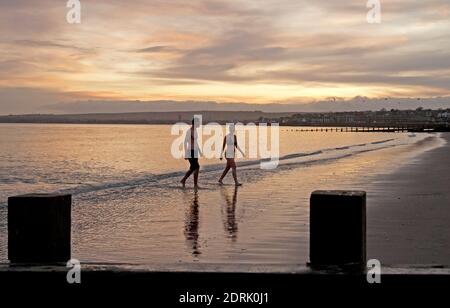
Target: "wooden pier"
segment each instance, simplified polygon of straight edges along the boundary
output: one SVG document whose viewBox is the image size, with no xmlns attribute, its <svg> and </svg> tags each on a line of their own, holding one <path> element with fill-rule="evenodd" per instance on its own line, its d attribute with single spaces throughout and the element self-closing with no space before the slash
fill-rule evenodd
<svg viewBox="0 0 450 308">
<path fill-rule="evenodd" d="M 314 125 L 299 125 L 298 128 L 291 128 L 291 131 L 304 132 L 366 132 L 364 133 L 373 132 L 391 133 L 408 132 L 446 132 L 450 131 L 450 127 L 443 125 L 409 125 L 389 126 L 385 125 L 381 126 L 365 125 L 348 125 L 337 124 L 333 125 L 322 125 L 318 126 Z"/>
</svg>

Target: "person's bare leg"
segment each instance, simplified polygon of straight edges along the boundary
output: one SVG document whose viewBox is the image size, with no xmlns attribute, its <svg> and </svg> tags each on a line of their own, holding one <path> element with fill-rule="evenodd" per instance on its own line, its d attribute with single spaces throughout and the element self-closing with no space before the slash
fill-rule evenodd
<svg viewBox="0 0 450 308">
<path fill-rule="evenodd" d="M 237 175 L 237 169 L 235 165 L 232 168 L 232 172 L 236 187 L 237 186 L 241 186 L 242 184 L 238 182 Z"/>
<path fill-rule="evenodd" d="M 187 171 L 185 175 L 181 181 L 180 182 L 183 186 L 184 188 L 185 184 L 186 181 L 192 173 L 194 171 L 190 170 L 188 171 Z"/>
<path fill-rule="evenodd" d="M 227 174 L 230 169 L 230 166 L 227 164 L 218 182 L 221 184 L 223 184 L 223 182 L 222 182 L 224 178 Z"/>
<path fill-rule="evenodd" d="M 199 168 L 195 170 L 194 173 L 194 187 L 198 188 L 198 180 L 199 172 Z"/>
</svg>

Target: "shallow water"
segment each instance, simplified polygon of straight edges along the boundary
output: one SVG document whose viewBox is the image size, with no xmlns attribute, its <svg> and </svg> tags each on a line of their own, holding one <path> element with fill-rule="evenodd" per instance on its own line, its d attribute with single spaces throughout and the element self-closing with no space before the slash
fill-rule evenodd
<svg viewBox="0 0 450 308">
<path fill-rule="evenodd" d="M 230 175 L 226 180 L 227 185 L 221 187 L 215 183 L 223 167 L 221 161 L 200 159 L 203 169 L 200 180 L 201 189 L 195 192 L 190 181 L 187 189 L 180 189 L 178 182 L 186 166 L 185 160 L 174 160 L 170 154 L 170 145 L 175 137 L 170 135 L 170 126 L 72 125 L 15 125 L 0 125 L 0 205 L 0 248 L 0 261 L 6 260 L 6 198 L 10 195 L 41 191 L 68 191 L 74 194 L 72 222 L 73 257 L 85 261 L 145 263 L 201 262 L 218 263 L 236 262 L 243 263 L 302 263 L 307 259 L 308 233 L 308 199 L 311 191 L 318 189 L 368 189 L 370 182 L 380 172 L 397 166 L 406 159 L 436 144 L 436 136 L 424 141 L 427 135 L 410 136 L 400 133 L 373 133 L 301 132 L 296 128 L 280 127 L 280 165 L 274 170 L 261 170 L 258 160 L 240 160 L 239 178 L 245 185 L 237 189 L 231 183 Z"/>
</svg>

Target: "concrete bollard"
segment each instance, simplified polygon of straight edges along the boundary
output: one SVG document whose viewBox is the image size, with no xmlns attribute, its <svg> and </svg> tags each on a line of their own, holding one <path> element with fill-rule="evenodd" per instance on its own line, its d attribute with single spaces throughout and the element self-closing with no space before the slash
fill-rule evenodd
<svg viewBox="0 0 450 308">
<path fill-rule="evenodd" d="M 348 264 L 363 265 L 366 261 L 366 193 L 362 191 L 316 191 L 312 193 L 310 201 L 310 261 L 311 265 L 350 265 Z"/>
<path fill-rule="evenodd" d="M 13 263 L 49 263 L 66 262 L 71 259 L 71 195 L 41 194 L 31 194 L 27 195 L 16 196 L 8 198 L 8 259 Z"/>
</svg>

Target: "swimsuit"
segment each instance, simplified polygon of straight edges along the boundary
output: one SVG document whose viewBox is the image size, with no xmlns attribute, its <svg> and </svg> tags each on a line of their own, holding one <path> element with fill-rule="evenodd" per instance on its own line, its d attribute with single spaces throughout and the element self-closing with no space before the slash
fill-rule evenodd
<svg viewBox="0 0 450 308">
<path fill-rule="evenodd" d="M 190 170 L 193 171 L 194 171 L 200 168 L 200 166 L 198 162 L 198 158 L 196 158 L 194 154 L 195 154 L 193 149 L 192 151 L 191 149 L 191 153 L 190 158 L 188 158 L 190 165 Z"/>
</svg>

